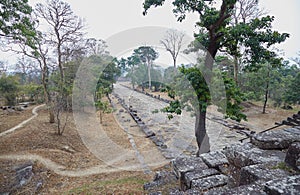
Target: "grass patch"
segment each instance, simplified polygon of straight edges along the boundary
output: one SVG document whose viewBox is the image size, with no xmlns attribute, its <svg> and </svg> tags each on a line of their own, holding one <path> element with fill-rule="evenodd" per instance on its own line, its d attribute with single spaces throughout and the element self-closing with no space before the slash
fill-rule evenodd
<svg viewBox="0 0 300 195">
<path fill-rule="evenodd" d="M 83 194 L 87 195 L 98 194 L 144 194 L 143 185 L 143 184 L 147 182 L 147 180 L 134 177 L 126 177 L 128 178 L 124 178 L 115 180 L 108 180 L 90 183 L 85 184 L 79 187 L 74 188 L 63 194 Z"/>
</svg>

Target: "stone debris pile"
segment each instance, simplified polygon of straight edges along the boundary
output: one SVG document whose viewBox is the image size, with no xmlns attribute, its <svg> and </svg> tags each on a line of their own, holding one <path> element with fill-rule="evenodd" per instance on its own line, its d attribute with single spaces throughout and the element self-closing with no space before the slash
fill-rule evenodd
<svg viewBox="0 0 300 195">
<path fill-rule="evenodd" d="M 157 174 L 154 181 L 144 185 L 144 187 L 151 195 L 166 194 L 208 194 L 212 195 L 229 194 L 236 194 L 240 195 L 247 194 L 300 194 L 300 126 L 260 133 L 253 135 L 249 143 L 230 145 L 220 150 L 200 155 L 199 157 L 179 157 L 170 162 L 170 171 Z"/>
</svg>

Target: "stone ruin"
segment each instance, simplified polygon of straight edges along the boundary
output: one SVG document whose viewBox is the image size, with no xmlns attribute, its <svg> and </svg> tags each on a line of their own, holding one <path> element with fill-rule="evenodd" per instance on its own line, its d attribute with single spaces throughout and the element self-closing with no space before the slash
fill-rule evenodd
<svg viewBox="0 0 300 195">
<path fill-rule="evenodd" d="M 300 194 L 300 126 L 283 129 L 270 131 L 254 134 L 248 143 L 233 144 L 218 151 L 214 151 L 200 155 L 199 157 L 179 157 L 171 161 L 169 166 L 169 170 L 157 172 L 153 181 L 144 185 L 144 189 L 151 195 L 168 194 L 181 195 L 211 194 L 209 195 L 232 194 L 240 195 L 247 194 Z"/>
</svg>

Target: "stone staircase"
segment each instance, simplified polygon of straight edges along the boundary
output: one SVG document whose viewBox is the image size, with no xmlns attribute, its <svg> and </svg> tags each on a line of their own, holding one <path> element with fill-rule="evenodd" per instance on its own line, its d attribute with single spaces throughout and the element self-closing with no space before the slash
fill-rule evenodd
<svg viewBox="0 0 300 195">
<path fill-rule="evenodd" d="M 252 135 L 249 143 L 231 145 L 220 150 L 200 155 L 199 157 L 189 156 L 179 157 L 171 161 L 169 170 L 165 171 L 157 172 L 153 181 L 144 185 L 144 189 L 151 195 L 168 194 L 180 195 L 189 194 L 193 195 L 202 194 L 211 194 L 215 195 L 226 194 L 235 194 L 239 195 L 248 194 L 300 194 L 300 126 L 295 127 L 265 132 Z"/>
</svg>

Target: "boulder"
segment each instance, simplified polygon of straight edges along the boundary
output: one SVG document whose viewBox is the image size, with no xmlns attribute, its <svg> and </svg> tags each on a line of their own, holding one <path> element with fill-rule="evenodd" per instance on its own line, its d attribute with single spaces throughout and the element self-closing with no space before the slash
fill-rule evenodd
<svg viewBox="0 0 300 195">
<path fill-rule="evenodd" d="M 198 170 L 208 169 L 208 166 L 204 163 L 200 157 L 179 157 L 172 161 L 171 162 L 172 166 L 176 176 L 178 177 L 176 178 L 183 178 L 185 174 L 185 173 Z"/>
</svg>

